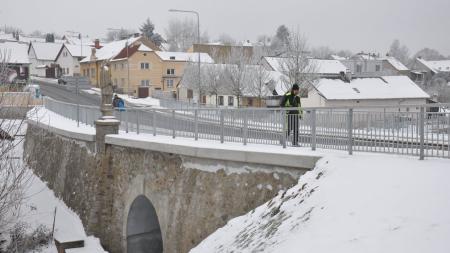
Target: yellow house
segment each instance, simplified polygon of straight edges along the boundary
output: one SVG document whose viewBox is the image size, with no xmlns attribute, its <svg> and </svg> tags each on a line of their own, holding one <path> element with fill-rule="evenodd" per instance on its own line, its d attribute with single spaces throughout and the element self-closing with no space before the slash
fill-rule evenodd
<svg viewBox="0 0 450 253">
<path fill-rule="evenodd" d="M 123 58 L 127 57 L 132 49 L 143 45 L 153 50 L 160 50 L 153 42 L 144 37 L 140 36 L 139 37 L 135 37 L 124 40 L 115 41 L 104 45 L 99 49 L 93 48 L 89 57 L 87 57 L 80 62 L 81 68 L 81 74 L 89 78 L 91 84 L 96 87 L 99 87 L 100 77 L 100 73 L 99 71 L 102 65 L 105 61 L 109 61 L 120 56 Z"/>
<path fill-rule="evenodd" d="M 198 54 L 194 53 L 155 51 L 142 44 L 142 45 L 130 47 L 128 53 L 128 58 L 122 52 L 110 61 L 111 79 L 115 88 L 118 93 L 130 94 L 139 97 L 147 97 L 155 90 L 175 94 L 177 85 L 180 81 L 187 63 L 194 61 L 198 61 Z M 210 63 L 213 61 L 208 54 L 200 54 L 201 61 Z M 129 68 L 126 67 L 129 62 Z"/>
</svg>

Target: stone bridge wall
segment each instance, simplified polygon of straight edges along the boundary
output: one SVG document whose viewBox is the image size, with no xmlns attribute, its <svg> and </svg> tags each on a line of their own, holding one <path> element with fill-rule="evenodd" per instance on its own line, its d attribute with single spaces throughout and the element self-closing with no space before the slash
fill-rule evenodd
<svg viewBox="0 0 450 253">
<path fill-rule="evenodd" d="M 278 191 L 292 186 L 306 169 L 250 162 L 258 157 L 250 154 L 234 160 L 225 154 L 197 150 L 191 154 L 187 146 L 183 149 L 177 146 L 163 145 L 146 145 L 141 142 L 125 141 L 107 137 L 106 153 L 101 156 L 95 154 L 95 136 L 71 135 L 40 126 L 29 124 L 25 146 L 26 159 L 29 165 L 70 208 L 80 215 L 87 232 L 99 237 L 106 249 L 113 253 L 126 252 L 126 227 L 128 212 L 133 201 L 138 195 L 145 195 L 154 205 L 159 221 L 163 238 L 164 252 L 172 253 L 187 252 L 207 236 L 225 224 L 230 219 L 254 209 L 276 195 Z M 227 158 L 218 160 L 219 154 Z"/>
</svg>

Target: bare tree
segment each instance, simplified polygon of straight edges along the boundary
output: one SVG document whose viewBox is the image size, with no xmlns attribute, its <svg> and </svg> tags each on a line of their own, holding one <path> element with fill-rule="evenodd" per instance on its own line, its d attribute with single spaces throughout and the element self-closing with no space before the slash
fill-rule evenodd
<svg viewBox="0 0 450 253">
<path fill-rule="evenodd" d="M 404 64 L 408 64 L 410 60 L 409 55 L 409 50 L 405 45 L 401 45 L 399 40 L 397 39 L 395 40 L 394 40 L 390 47 L 389 54 L 389 55 L 394 57 Z"/>
<path fill-rule="evenodd" d="M 224 33 L 219 36 L 218 41 L 224 44 L 225 45 L 233 46 L 237 44 L 236 40 L 231 36 L 227 34 Z"/>
<path fill-rule="evenodd" d="M 23 140 L 23 128 L 25 117 L 20 115 L 18 111 L 21 107 L 27 107 L 29 103 L 28 97 L 16 97 L 18 93 L 9 93 L 5 92 L 0 94 L 0 234 L 4 234 L 10 230 L 18 220 L 20 205 L 23 198 L 24 189 L 30 176 L 22 162 L 19 149 L 20 145 Z M 8 65 L 8 52 L 0 52 L 0 76 L 6 76 L 9 70 Z"/>
<path fill-rule="evenodd" d="M 316 47 L 311 50 L 311 54 L 314 58 L 325 59 L 329 59 L 332 57 L 330 56 L 334 54 L 334 51 L 327 46 L 323 46 L 319 47 Z"/>
<path fill-rule="evenodd" d="M 237 100 L 237 105 L 240 106 L 241 104 L 241 99 L 245 93 L 246 89 L 246 84 L 245 82 L 249 80 L 250 73 L 249 69 L 247 65 L 251 64 L 252 60 L 251 56 L 247 54 L 243 47 L 233 47 L 230 54 L 224 71 L 225 77 L 229 84 L 230 84 L 228 90 L 232 95 L 236 96 Z"/>
<path fill-rule="evenodd" d="M 283 82 L 287 91 L 294 83 L 298 84 L 302 88 L 308 88 L 312 85 L 314 80 L 317 79 L 317 75 L 316 75 L 318 67 L 314 60 L 310 59 L 309 54 L 308 48 L 307 39 L 297 31 L 290 34 L 288 41 L 287 50 L 284 57 L 279 59 L 279 70 L 285 77 Z"/>
<path fill-rule="evenodd" d="M 132 29 L 126 29 L 122 28 L 119 30 L 109 30 L 106 35 L 106 39 L 108 42 L 120 40 L 128 38 L 131 34 L 136 33 L 136 30 Z"/>
<path fill-rule="evenodd" d="M 197 36 L 197 27 L 195 22 L 191 19 L 187 18 L 183 20 L 177 19 L 173 19 L 169 20 L 168 28 L 165 31 L 166 36 L 170 51 L 186 51 L 196 42 Z"/>
</svg>

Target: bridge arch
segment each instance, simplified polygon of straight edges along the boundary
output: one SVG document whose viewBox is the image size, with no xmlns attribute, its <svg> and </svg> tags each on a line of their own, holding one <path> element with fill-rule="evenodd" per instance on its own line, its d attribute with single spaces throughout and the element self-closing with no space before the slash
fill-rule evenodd
<svg viewBox="0 0 450 253">
<path fill-rule="evenodd" d="M 134 200 L 131 205 L 128 213 L 126 229 L 127 253 L 163 253 L 163 241 L 159 222 L 155 208 L 149 199 L 143 195 L 139 195 Z"/>
</svg>

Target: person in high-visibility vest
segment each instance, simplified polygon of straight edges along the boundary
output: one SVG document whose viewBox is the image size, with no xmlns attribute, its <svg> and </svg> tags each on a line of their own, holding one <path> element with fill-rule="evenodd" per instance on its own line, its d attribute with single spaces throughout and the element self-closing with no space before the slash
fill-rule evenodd
<svg viewBox="0 0 450 253">
<path fill-rule="evenodd" d="M 299 95 L 300 89 L 298 84 L 294 84 L 289 92 L 286 93 L 283 97 L 280 104 L 281 107 L 289 107 L 294 109 L 287 111 L 287 123 L 288 127 L 286 135 L 289 137 L 291 132 L 293 132 L 293 136 L 292 145 L 294 146 L 298 146 L 299 132 L 299 120 L 302 116 L 303 110 L 302 112 L 300 97 Z"/>
</svg>

